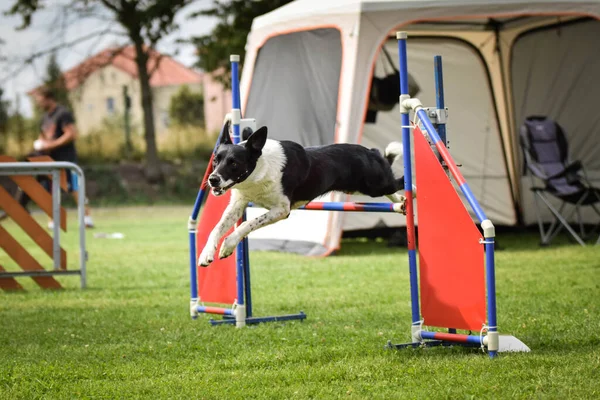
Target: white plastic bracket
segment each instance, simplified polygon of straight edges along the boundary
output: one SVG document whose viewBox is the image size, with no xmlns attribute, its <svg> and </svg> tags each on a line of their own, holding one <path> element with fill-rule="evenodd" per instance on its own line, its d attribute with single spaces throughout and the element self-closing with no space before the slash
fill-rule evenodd
<svg viewBox="0 0 600 400">
<path fill-rule="evenodd" d="M 421 325 L 411 325 L 411 332 L 413 343 L 422 343 L 423 341 L 422 337 L 421 336 L 421 331 L 422 329 Z"/>
<path fill-rule="evenodd" d="M 235 309 L 236 328 L 240 328 L 245 327 L 246 323 L 246 309 L 245 305 L 240 305 L 238 304 Z"/>
<path fill-rule="evenodd" d="M 197 318 L 199 314 L 197 310 L 197 308 L 199 304 L 199 299 L 191 299 L 190 302 L 190 314 L 191 318 L 195 319 Z"/>
<path fill-rule="evenodd" d="M 239 125 L 241 121 L 241 113 L 240 109 L 232 109 L 231 114 L 231 119 L 232 125 Z"/>
<path fill-rule="evenodd" d="M 489 330 L 486 336 L 485 336 L 483 340 L 483 344 L 486 346 L 488 351 L 498 351 L 499 349 L 499 332 L 495 331 L 491 332 Z"/>
<path fill-rule="evenodd" d="M 238 55 L 230 55 L 230 62 L 239 62 L 240 60 L 240 56 Z"/>
<path fill-rule="evenodd" d="M 428 116 L 433 124 L 446 124 L 448 120 L 448 109 L 447 107 L 443 109 L 438 109 L 434 107 L 427 107 L 423 109 L 425 109 Z"/>
<path fill-rule="evenodd" d="M 416 113 L 418 110 L 423 108 L 423 106 L 421 102 L 418 98 L 411 98 L 407 95 L 401 95 L 400 98 L 400 110 L 402 114 L 408 113 L 412 110 Z M 408 96 L 403 99 L 402 96 Z"/>
<path fill-rule="evenodd" d="M 242 118 L 240 122 L 240 130 L 242 137 L 244 137 L 244 133 L 246 130 L 250 130 L 250 134 L 256 131 L 257 127 L 255 118 Z"/>
<path fill-rule="evenodd" d="M 484 237 L 487 238 L 494 238 L 495 236 L 495 228 L 492 222 L 488 219 L 485 220 L 481 222 L 481 226 L 483 230 Z"/>
<path fill-rule="evenodd" d="M 400 113 L 403 114 L 408 114 L 410 111 L 410 109 L 407 109 L 404 105 L 404 101 L 410 99 L 410 95 L 406 94 L 401 94 L 399 97 L 399 101 Z"/>
<path fill-rule="evenodd" d="M 195 220 L 190 217 L 189 216 L 187 227 L 189 232 L 194 232 L 195 234 L 197 225 L 197 220 Z"/>
</svg>

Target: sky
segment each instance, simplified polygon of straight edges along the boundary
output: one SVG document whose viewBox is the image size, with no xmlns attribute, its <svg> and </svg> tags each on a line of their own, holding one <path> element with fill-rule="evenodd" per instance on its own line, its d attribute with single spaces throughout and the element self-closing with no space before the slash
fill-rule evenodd
<svg viewBox="0 0 600 400">
<path fill-rule="evenodd" d="M 4 91 L 3 98 L 12 102 L 12 110 L 16 109 L 16 98 L 20 97 L 20 111 L 29 117 L 33 114 L 31 102 L 26 93 L 42 83 L 48 59 L 47 55 L 36 58 L 30 65 L 24 62 L 33 55 L 53 47 L 89 36 L 90 38 L 68 48 L 57 50 L 58 62 L 62 70 L 66 71 L 91 56 L 110 46 L 128 43 L 127 38 L 121 35 L 118 23 L 111 21 L 110 14 L 106 13 L 83 19 L 65 11 L 64 7 L 70 0 L 47 0 L 45 8 L 34 15 L 32 25 L 25 30 L 15 30 L 21 23 L 20 17 L 5 16 L 3 12 L 10 8 L 15 0 L 0 0 L 0 41 L 0 56 L 7 60 L 0 63 L 0 86 Z M 178 31 L 164 38 L 157 47 L 159 51 L 172 55 L 176 60 L 191 68 L 197 59 L 194 46 L 175 43 L 178 40 L 209 33 L 216 24 L 216 20 L 208 17 L 187 18 L 191 12 L 210 6 L 213 0 L 198 0 L 179 12 L 176 19 L 180 27 Z M 108 30 L 111 32 L 100 35 L 94 33 Z"/>
</svg>

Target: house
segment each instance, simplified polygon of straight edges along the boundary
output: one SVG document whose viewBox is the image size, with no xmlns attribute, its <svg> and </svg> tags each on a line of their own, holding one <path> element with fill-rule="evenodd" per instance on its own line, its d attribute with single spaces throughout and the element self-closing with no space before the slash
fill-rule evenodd
<svg viewBox="0 0 600 400">
<path fill-rule="evenodd" d="M 78 129 L 83 135 L 102 125 L 105 120 L 115 119 L 122 120 L 124 111 L 124 88 L 126 88 L 131 101 L 130 120 L 133 127 L 139 127 L 140 133 L 143 126 L 143 113 L 141 103 L 141 92 L 135 60 L 135 48 L 132 46 L 109 48 L 89 58 L 64 73 L 65 82 L 76 119 Z M 153 97 L 155 127 L 157 135 L 165 132 L 169 125 L 169 109 L 171 98 L 183 85 L 187 85 L 193 92 L 201 92 L 203 87 L 203 74 L 186 67 L 172 58 L 151 50 L 147 68 L 153 72 L 150 81 Z M 36 87 L 30 94 L 36 93 Z"/>
<path fill-rule="evenodd" d="M 207 133 L 211 134 L 221 131 L 224 116 L 232 110 L 232 95 L 231 90 L 225 88 L 225 86 L 213 77 L 220 71 L 213 73 L 204 73 L 203 78 L 204 108 L 205 128 Z"/>
</svg>

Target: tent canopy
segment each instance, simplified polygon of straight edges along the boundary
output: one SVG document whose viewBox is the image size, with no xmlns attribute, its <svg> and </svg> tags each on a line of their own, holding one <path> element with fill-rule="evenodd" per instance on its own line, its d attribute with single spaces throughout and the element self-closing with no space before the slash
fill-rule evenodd
<svg viewBox="0 0 600 400">
<path fill-rule="evenodd" d="M 596 39 L 600 33 L 600 1 L 448 1 L 298 0 L 255 19 L 249 36 L 242 80 L 242 97 L 247 115 L 268 126 L 271 138 L 295 140 L 305 145 L 351 142 L 382 149 L 391 141 L 400 139 L 400 120 L 397 106 L 391 111 L 377 113 L 375 123 L 365 123 L 372 78 L 394 73 L 381 49 L 385 49 L 397 65 L 396 43 L 392 38 L 397 29 L 409 31 L 409 71 L 420 87 L 419 97 L 426 106 L 435 106 L 433 55 L 443 56 L 446 104 L 450 111 L 448 130 L 450 150 L 490 219 L 500 226 L 534 222 L 535 212 L 529 181 L 523 179 L 520 149 L 517 140 L 518 128 L 527 114 L 544 114 L 557 120 L 566 131 L 574 158 L 581 160 L 594 180 L 600 178 L 600 142 L 596 133 L 600 124 L 594 105 L 600 90 L 600 48 Z M 403 216 L 317 212 L 296 211 L 289 219 L 250 235 L 254 248 L 284 249 L 312 254 L 326 254 L 338 247 L 342 230 L 404 225 Z M 326 195 L 326 200 L 346 200 L 345 194 Z M 353 196 L 351 200 L 374 201 L 369 198 Z M 393 167 L 401 174 L 401 164 Z"/>
</svg>

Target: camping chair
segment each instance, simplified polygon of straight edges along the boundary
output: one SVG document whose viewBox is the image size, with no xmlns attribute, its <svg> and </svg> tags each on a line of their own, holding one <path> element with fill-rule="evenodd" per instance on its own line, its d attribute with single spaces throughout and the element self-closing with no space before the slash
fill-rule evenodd
<svg viewBox="0 0 600 400">
<path fill-rule="evenodd" d="M 548 245 L 564 226 L 578 243 L 584 246 L 585 233 L 580 208 L 584 206 L 591 206 L 600 217 L 600 212 L 596 205 L 600 200 L 600 189 L 593 187 L 589 181 L 581 163 L 577 161 L 571 162 L 568 158 L 568 145 L 562 128 L 554 121 L 542 116 L 528 116 L 520 130 L 520 142 L 523 150 L 525 163 L 524 170 L 530 176 L 536 205 L 536 211 L 541 239 L 541 245 Z M 547 231 L 544 230 L 538 199 L 546 205 L 555 217 Z M 577 215 L 580 234 L 578 235 L 568 222 L 575 212 Z M 559 199 L 563 202 L 557 210 L 546 197 L 547 194 Z M 562 213 L 567 204 L 575 205 L 568 215 L 563 217 Z M 534 176 L 543 181 L 545 187 L 535 186 Z M 600 243 L 600 236 L 596 244 Z"/>
</svg>

